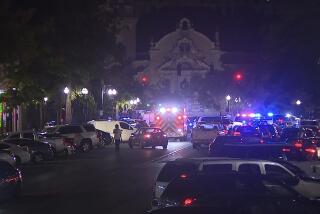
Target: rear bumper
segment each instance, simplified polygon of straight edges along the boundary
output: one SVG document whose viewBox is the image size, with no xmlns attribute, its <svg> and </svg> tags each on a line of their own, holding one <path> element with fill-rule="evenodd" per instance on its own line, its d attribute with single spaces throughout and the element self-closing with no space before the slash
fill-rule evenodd
<svg viewBox="0 0 320 214">
<path fill-rule="evenodd" d="M 209 147 L 210 143 L 211 145 L 212 139 L 198 139 L 200 140 L 195 139 L 191 139 L 191 143 L 193 144 L 200 145 L 208 145 Z"/>
</svg>

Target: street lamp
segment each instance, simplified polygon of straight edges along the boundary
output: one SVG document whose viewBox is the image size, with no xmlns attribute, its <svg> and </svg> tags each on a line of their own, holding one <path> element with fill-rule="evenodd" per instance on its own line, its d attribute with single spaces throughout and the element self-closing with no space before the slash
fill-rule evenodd
<svg viewBox="0 0 320 214">
<path fill-rule="evenodd" d="M 88 92 L 89 92 L 87 88 L 82 88 L 81 92 L 84 96 L 85 102 L 85 106 L 83 107 L 84 117 L 85 123 L 87 120 L 88 105 L 87 98 Z"/>
<path fill-rule="evenodd" d="M 108 95 L 111 96 L 116 95 L 117 94 L 117 90 L 115 89 L 109 89 L 108 91 Z"/>
<path fill-rule="evenodd" d="M 67 94 L 69 94 L 70 90 L 68 87 L 65 87 L 64 89 L 64 93 Z"/>
<path fill-rule="evenodd" d="M 88 93 L 88 89 L 86 88 L 82 88 L 81 93 L 85 95 L 89 94 Z"/>
<path fill-rule="evenodd" d="M 114 108 L 113 105 L 114 107 L 114 102 L 113 98 L 116 94 L 117 96 L 117 90 L 113 88 L 109 88 L 107 92 L 112 101 L 112 108 Z M 115 115 L 116 119 L 118 115 L 117 108 L 117 103 L 115 103 Z"/>
<path fill-rule="evenodd" d="M 296 102 L 296 106 L 297 104 L 298 106 L 302 104 L 303 103 L 299 100 L 297 100 Z"/>
<path fill-rule="evenodd" d="M 48 97 L 44 97 L 43 99 L 45 103 L 48 101 Z"/>
<path fill-rule="evenodd" d="M 226 96 L 227 106 L 227 113 L 229 113 L 230 109 L 230 104 L 231 96 L 229 95 Z"/>
</svg>

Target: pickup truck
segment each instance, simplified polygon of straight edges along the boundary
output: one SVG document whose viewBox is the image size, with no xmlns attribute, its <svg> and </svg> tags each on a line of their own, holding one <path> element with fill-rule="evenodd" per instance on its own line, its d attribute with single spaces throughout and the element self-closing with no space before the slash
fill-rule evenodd
<svg viewBox="0 0 320 214">
<path fill-rule="evenodd" d="M 198 124 L 197 126 L 192 129 L 191 138 L 191 142 L 193 146 L 194 150 L 195 149 L 202 146 L 200 145 L 209 145 L 219 134 L 219 130 L 217 126 L 216 125 L 208 124 Z"/>
</svg>

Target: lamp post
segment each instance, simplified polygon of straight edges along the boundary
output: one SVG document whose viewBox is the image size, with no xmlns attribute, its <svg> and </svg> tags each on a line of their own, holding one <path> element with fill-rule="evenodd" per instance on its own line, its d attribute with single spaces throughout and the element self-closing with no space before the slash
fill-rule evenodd
<svg viewBox="0 0 320 214">
<path fill-rule="evenodd" d="M 110 90 L 109 88 L 107 92 L 108 94 L 108 95 L 112 101 L 112 110 L 114 110 L 114 106 L 113 101 L 114 103 L 114 98 L 117 94 L 118 93 L 116 89 L 112 88 L 110 88 Z M 118 113 L 117 104 L 116 102 L 115 109 L 115 116 L 117 120 L 118 117 Z"/>
<path fill-rule="evenodd" d="M 227 113 L 229 113 L 230 109 L 230 104 L 231 96 L 229 95 L 226 96 L 227 106 Z"/>
<path fill-rule="evenodd" d="M 302 117 L 302 113 L 300 107 L 301 103 L 302 104 L 301 100 L 297 99 L 295 103 L 297 107 L 298 115 L 300 115 L 300 117 Z"/>
<path fill-rule="evenodd" d="M 83 96 L 84 94 L 85 104 L 83 108 L 84 116 L 84 120 L 86 123 L 87 119 L 88 105 L 87 99 L 87 96 L 89 92 L 87 88 L 82 88 L 81 93 Z"/>
<path fill-rule="evenodd" d="M 45 123 L 47 119 L 46 116 L 47 118 L 47 105 L 48 97 L 44 97 L 43 99 L 44 103 L 44 108 L 43 112 L 44 110 L 43 115 L 43 123 Z M 42 123 L 41 125 L 43 125 Z"/>
<path fill-rule="evenodd" d="M 66 123 L 67 121 L 67 123 L 71 122 L 71 102 L 70 104 L 68 97 L 69 99 L 70 89 L 66 86 L 63 91 L 65 95 L 65 99 L 64 100 L 65 104 L 64 117 L 61 117 L 60 119 L 61 123 Z"/>
</svg>

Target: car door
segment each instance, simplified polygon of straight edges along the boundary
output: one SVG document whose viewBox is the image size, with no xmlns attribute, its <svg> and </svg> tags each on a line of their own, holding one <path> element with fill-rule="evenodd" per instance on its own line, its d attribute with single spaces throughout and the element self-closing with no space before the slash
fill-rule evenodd
<svg viewBox="0 0 320 214">
<path fill-rule="evenodd" d="M 259 163 L 239 163 L 237 169 L 237 170 L 239 173 L 248 174 L 254 176 L 261 176 L 262 172 L 261 167 Z"/>
<path fill-rule="evenodd" d="M 129 139 L 131 135 L 134 131 L 134 129 L 127 123 L 120 121 L 119 124 L 120 128 L 122 131 L 122 140 L 125 141 L 129 141 Z"/>
</svg>

